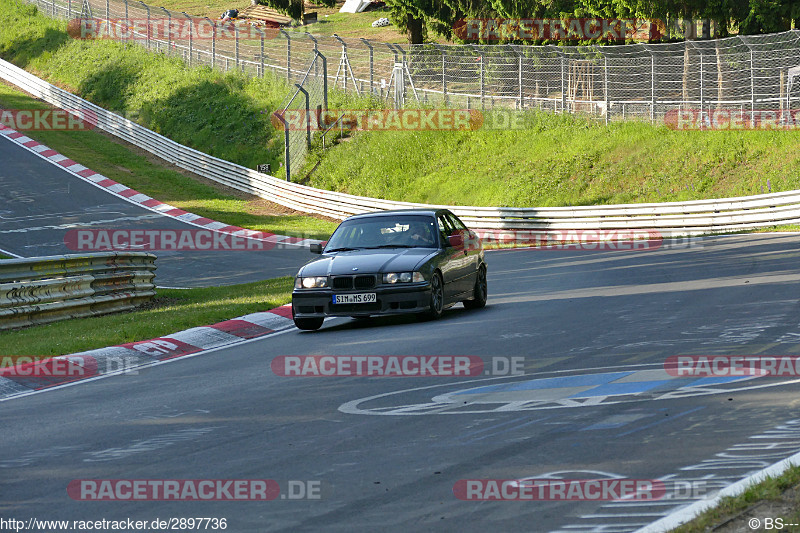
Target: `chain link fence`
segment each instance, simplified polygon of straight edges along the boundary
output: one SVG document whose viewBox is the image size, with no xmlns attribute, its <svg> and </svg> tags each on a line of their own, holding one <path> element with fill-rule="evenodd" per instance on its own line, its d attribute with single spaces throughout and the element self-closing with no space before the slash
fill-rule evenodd
<svg viewBox="0 0 800 533">
<path fill-rule="evenodd" d="M 794 30 L 775 34 L 661 44 L 641 44 L 602 46 L 441 45 L 402 45 L 339 38 L 237 24 L 228 26 L 132 0 L 27 0 L 47 15 L 67 19 L 89 16 L 97 20 L 112 20 L 112 24 L 99 25 L 99 30 L 124 42 L 134 42 L 151 50 L 183 58 L 189 65 L 205 65 L 226 71 L 235 69 L 254 76 L 262 76 L 268 70 L 307 91 L 312 121 L 316 105 L 326 105 L 328 88 L 379 97 L 395 108 L 411 105 L 443 106 L 464 109 L 540 109 L 558 112 L 585 113 L 607 120 L 636 118 L 654 122 L 667 121 L 669 114 L 686 109 L 706 114 L 720 109 L 740 111 L 792 109 L 790 68 L 800 65 L 800 31 Z M 287 136 L 287 153 L 295 170 L 301 166 L 309 140 L 307 135 L 304 149 L 295 130 Z M 295 86 L 282 107 L 283 111 L 306 105 L 304 93 Z M 120 19 L 146 21 L 134 31 L 123 31 Z"/>
</svg>

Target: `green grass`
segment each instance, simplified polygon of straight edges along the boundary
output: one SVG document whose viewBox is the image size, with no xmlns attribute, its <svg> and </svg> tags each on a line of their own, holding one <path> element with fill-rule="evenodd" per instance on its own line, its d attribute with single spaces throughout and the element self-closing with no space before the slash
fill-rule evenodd
<svg viewBox="0 0 800 533">
<path fill-rule="evenodd" d="M 360 132 L 326 152 L 308 184 L 319 188 L 396 200 L 457 205 L 554 206 L 690 200 L 743 195 L 800 188 L 800 133 L 796 131 L 679 131 L 640 122 L 603 123 L 579 116 L 530 111 L 521 116 L 519 129 L 498 127 L 499 113 L 486 112 L 481 128 L 471 131 L 406 131 Z M 282 136 L 273 129 L 262 110 L 273 111 L 288 91 L 282 79 L 253 80 L 234 74 L 224 75 L 205 68 L 188 69 L 180 61 L 108 41 L 79 41 L 66 38 L 62 23 L 34 15 L 35 8 L 12 1 L 0 4 L 0 54 L 101 105 L 136 117 L 139 122 L 180 142 L 246 166 L 272 161 L 275 169 L 282 156 Z M 357 108 L 379 104 L 333 91 L 330 101 L 333 108 Z M 208 205 L 213 219 L 242 210 L 242 204 L 225 200 L 225 205 Z M 197 194 L 188 188 L 181 208 L 199 211 L 191 202 Z M 318 159 L 312 155 L 299 175 L 306 176 Z M 224 221 L 274 232 L 248 221 Z"/>
<path fill-rule="evenodd" d="M 787 501 L 784 492 L 800 484 L 800 467 L 793 466 L 780 476 L 769 478 L 758 484 L 754 485 L 738 496 L 734 497 L 723 498 L 720 505 L 701 514 L 693 520 L 673 530 L 673 533 L 701 533 L 731 518 L 741 521 L 742 530 L 746 530 L 746 519 L 736 518 L 739 514 L 758 503 L 772 503 L 776 505 L 783 504 L 784 507 L 792 509 L 788 516 L 784 516 L 784 523 L 797 523 L 800 518 L 800 508 L 797 501 Z M 777 519 L 781 514 L 779 510 L 775 509 L 766 514 L 756 513 L 758 517 L 769 516 Z M 786 531 L 798 531 L 788 527 Z"/>
<path fill-rule="evenodd" d="M 231 286 L 189 289 L 159 289 L 155 308 L 95 317 L 70 320 L 11 331 L 0 332 L 0 355 L 53 356 L 67 354 L 129 342 L 139 341 L 166 335 L 188 328 L 211 324 L 254 312 L 265 311 L 290 302 L 293 281 L 289 276 L 265 281 Z"/>
<path fill-rule="evenodd" d="M 523 115 L 520 129 L 493 128 L 501 115 L 488 113 L 481 128 L 474 131 L 408 131 L 356 132 L 348 142 L 341 143 L 325 153 L 309 184 L 316 187 L 367 196 L 417 202 L 485 206 L 557 206 L 694 200 L 800 189 L 800 131 L 678 131 L 641 122 L 621 122 L 608 125 L 584 117 L 532 111 Z M 309 166 L 319 158 L 310 158 Z"/>
</svg>

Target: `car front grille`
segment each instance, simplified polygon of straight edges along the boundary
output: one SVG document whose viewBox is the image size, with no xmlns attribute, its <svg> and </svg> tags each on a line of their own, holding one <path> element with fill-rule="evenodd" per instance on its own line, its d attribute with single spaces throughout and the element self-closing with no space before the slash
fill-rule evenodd
<svg viewBox="0 0 800 533">
<path fill-rule="evenodd" d="M 374 288 L 376 285 L 376 279 L 375 275 L 359 275 L 355 276 L 339 276 L 333 277 L 332 284 L 332 289 L 347 290 L 356 289 L 361 290 Z"/>
</svg>

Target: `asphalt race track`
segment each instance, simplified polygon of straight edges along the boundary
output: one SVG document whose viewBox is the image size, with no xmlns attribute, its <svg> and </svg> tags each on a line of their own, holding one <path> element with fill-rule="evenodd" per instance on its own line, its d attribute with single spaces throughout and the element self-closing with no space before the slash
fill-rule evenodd
<svg viewBox="0 0 800 533">
<path fill-rule="evenodd" d="M 196 517 L 227 518 L 227 531 L 564 531 L 631 531 L 800 451 L 800 384 L 796 378 L 771 376 L 722 379 L 671 378 L 663 371 L 668 357 L 679 355 L 796 355 L 800 350 L 798 235 L 765 234 L 696 239 L 653 250 L 623 251 L 512 250 L 487 253 L 490 299 L 486 309 L 470 311 L 454 306 L 440 321 L 421 322 L 405 317 L 369 320 L 331 319 L 317 333 L 294 330 L 124 375 L 90 381 L 0 403 L 0 513 L 3 517 L 69 520 L 144 520 Z M 466 377 L 283 377 L 271 370 L 276 356 L 413 356 L 480 356 L 489 375 Z M 282 493 L 272 501 L 85 501 L 66 491 L 72 480 L 275 480 Z M 654 501 L 605 501 L 598 499 L 539 501 L 463 501 L 453 493 L 461 479 L 660 480 L 665 492 Z M 524 374 L 500 374 L 512 357 Z M 30 243 L 55 242 L 53 232 Z M 299 499 L 300 486 L 315 497 Z"/>
<path fill-rule="evenodd" d="M 64 241 L 67 231 L 73 229 L 153 229 L 164 230 L 193 229 L 197 227 L 128 202 L 74 176 L 0 135 L 0 250 L 24 257 L 80 253 L 68 249 Z M 269 250 L 255 251 L 158 251 L 156 283 L 160 286 L 189 287 L 215 286 L 249 282 L 281 276 L 294 276 L 298 268 L 310 257 L 307 248 L 279 244 Z"/>
</svg>

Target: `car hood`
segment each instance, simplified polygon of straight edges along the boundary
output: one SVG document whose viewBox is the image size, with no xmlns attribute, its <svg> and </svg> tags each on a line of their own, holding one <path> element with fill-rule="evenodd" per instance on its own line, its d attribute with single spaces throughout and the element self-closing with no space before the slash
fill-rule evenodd
<svg viewBox="0 0 800 533">
<path fill-rule="evenodd" d="M 350 275 L 354 274 L 414 271 L 429 258 L 435 255 L 439 251 L 429 248 L 415 248 L 401 249 L 358 250 L 325 254 L 309 262 L 301 268 L 299 275 L 306 276 Z"/>
</svg>

